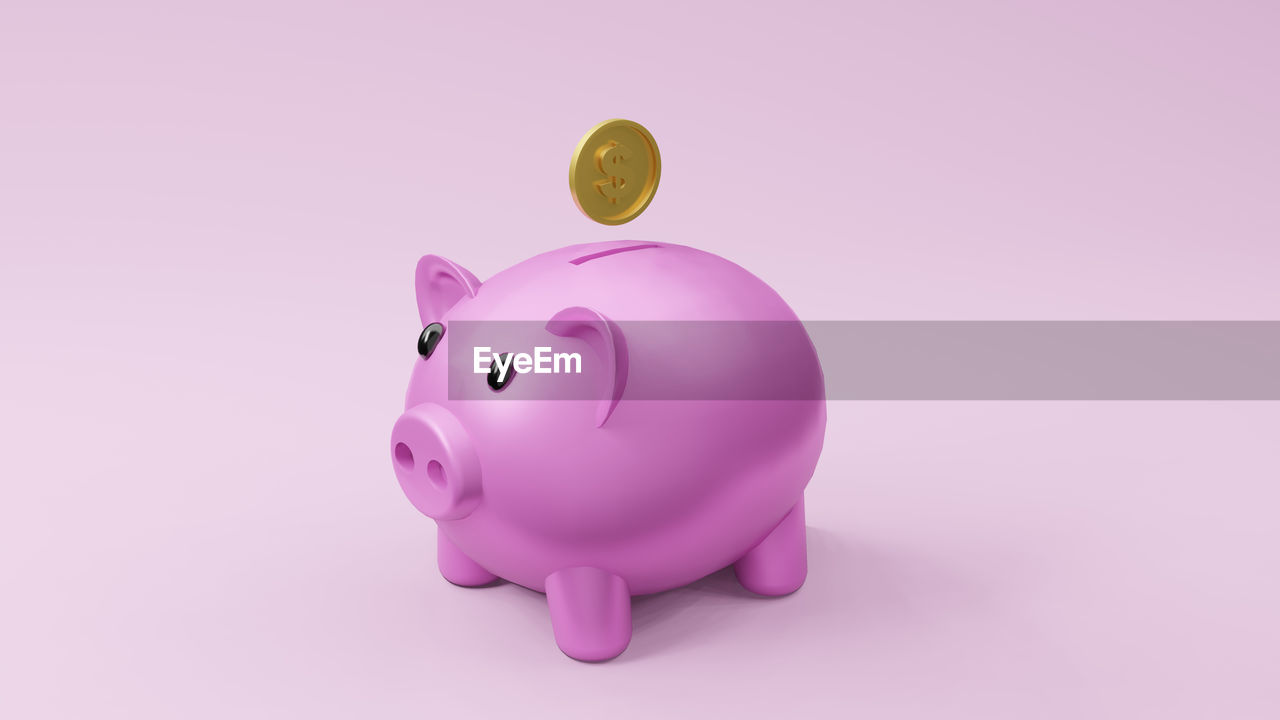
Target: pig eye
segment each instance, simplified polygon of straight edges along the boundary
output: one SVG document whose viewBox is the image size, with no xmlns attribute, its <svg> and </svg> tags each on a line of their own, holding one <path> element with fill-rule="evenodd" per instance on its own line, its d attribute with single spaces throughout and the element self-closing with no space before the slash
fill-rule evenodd
<svg viewBox="0 0 1280 720">
<path fill-rule="evenodd" d="M 444 333 L 444 326 L 439 323 L 431 323 L 424 328 L 418 339 L 417 344 L 418 353 L 425 359 L 430 357 L 440 341 Z"/>
<path fill-rule="evenodd" d="M 487 377 L 487 383 L 495 392 L 500 391 L 510 384 L 516 374 L 513 364 L 511 353 L 505 353 L 496 356 L 489 369 Z M 507 369 L 505 375 L 502 375 L 497 360 L 500 356 Z"/>
</svg>

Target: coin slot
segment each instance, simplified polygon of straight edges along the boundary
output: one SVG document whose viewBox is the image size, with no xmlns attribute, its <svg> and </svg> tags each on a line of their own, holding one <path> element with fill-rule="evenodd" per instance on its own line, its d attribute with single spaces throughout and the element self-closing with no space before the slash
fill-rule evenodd
<svg viewBox="0 0 1280 720">
<path fill-rule="evenodd" d="M 644 249 L 661 247 L 661 245 L 650 243 L 621 247 L 617 247 L 581 256 L 570 260 L 570 264 L 580 265 L 592 260 L 625 252 Z"/>
</svg>

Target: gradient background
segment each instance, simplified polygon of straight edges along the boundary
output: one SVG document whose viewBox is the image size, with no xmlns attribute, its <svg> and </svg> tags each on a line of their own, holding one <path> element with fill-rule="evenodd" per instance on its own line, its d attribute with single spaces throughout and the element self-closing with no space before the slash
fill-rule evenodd
<svg viewBox="0 0 1280 720">
<path fill-rule="evenodd" d="M 460 590 L 434 570 L 434 527 L 401 497 L 386 454 L 419 330 L 411 288 L 416 258 L 442 253 L 484 278 L 529 255 L 565 244 L 624 238 L 693 244 L 735 260 L 775 286 L 804 319 L 1280 319 L 1280 41 L 1280 9 L 1262 2 L 718 4 L 94 3 L 0 2 L 0 444 L 0 714 L 9 717 L 458 717 L 1273 718 L 1280 716 L 1279 407 L 1273 403 L 832 403 L 825 453 L 808 495 L 812 574 L 803 591 L 778 601 L 749 597 L 725 574 L 636 603 L 633 646 L 608 665 L 575 664 L 555 650 L 542 596 L 514 587 Z M 567 158 L 582 132 L 609 116 L 642 121 L 661 145 L 665 172 L 654 204 L 637 222 L 611 229 L 582 219 L 566 192 Z"/>
</svg>

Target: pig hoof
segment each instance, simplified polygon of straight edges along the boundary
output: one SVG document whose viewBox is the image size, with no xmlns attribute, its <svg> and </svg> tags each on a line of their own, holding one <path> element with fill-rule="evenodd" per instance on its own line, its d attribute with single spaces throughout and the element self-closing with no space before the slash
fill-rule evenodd
<svg viewBox="0 0 1280 720">
<path fill-rule="evenodd" d="M 546 578 L 546 591 L 554 635 L 558 646 L 569 657 L 583 661 L 601 661 L 616 657 L 628 646 L 632 632 L 630 595 L 626 582 L 620 577 L 592 567 L 575 567 L 559 570 Z"/>
<path fill-rule="evenodd" d="M 804 582 L 807 572 L 805 528 L 803 501 L 802 499 L 766 537 L 734 564 L 734 571 L 740 583 L 747 589 L 760 595 L 777 596 L 789 594 L 799 589 Z"/>
<path fill-rule="evenodd" d="M 447 536 L 443 531 L 438 529 L 438 547 L 437 556 L 439 569 L 443 577 L 451 583 L 466 587 L 475 587 L 489 584 L 497 580 L 497 576 L 484 569 L 463 553 Z"/>
</svg>

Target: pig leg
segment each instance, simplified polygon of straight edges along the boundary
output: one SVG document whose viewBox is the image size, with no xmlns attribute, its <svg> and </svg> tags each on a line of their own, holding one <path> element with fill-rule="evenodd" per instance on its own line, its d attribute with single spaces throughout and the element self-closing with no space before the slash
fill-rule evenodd
<svg viewBox="0 0 1280 720">
<path fill-rule="evenodd" d="M 463 553 L 447 536 L 442 530 L 438 529 L 438 547 L 437 556 L 439 569 L 444 578 L 453 584 L 466 587 L 472 587 L 485 585 L 497 580 L 496 576 L 481 567 Z"/>
<path fill-rule="evenodd" d="M 628 646 L 632 632 L 630 592 L 623 578 L 593 567 L 572 567 L 553 572 L 546 580 L 546 592 L 554 634 L 558 647 L 569 657 L 584 661 L 601 661 L 616 657 Z"/>
<path fill-rule="evenodd" d="M 806 543 L 803 498 L 789 512 L 769 534 L 734 564 L 734 571 L 740 583 L 747 589 L 758 594 L 770 596 L 786 595 L 799 589 L 804 582 L 807 572 Z"/>
</svg>

